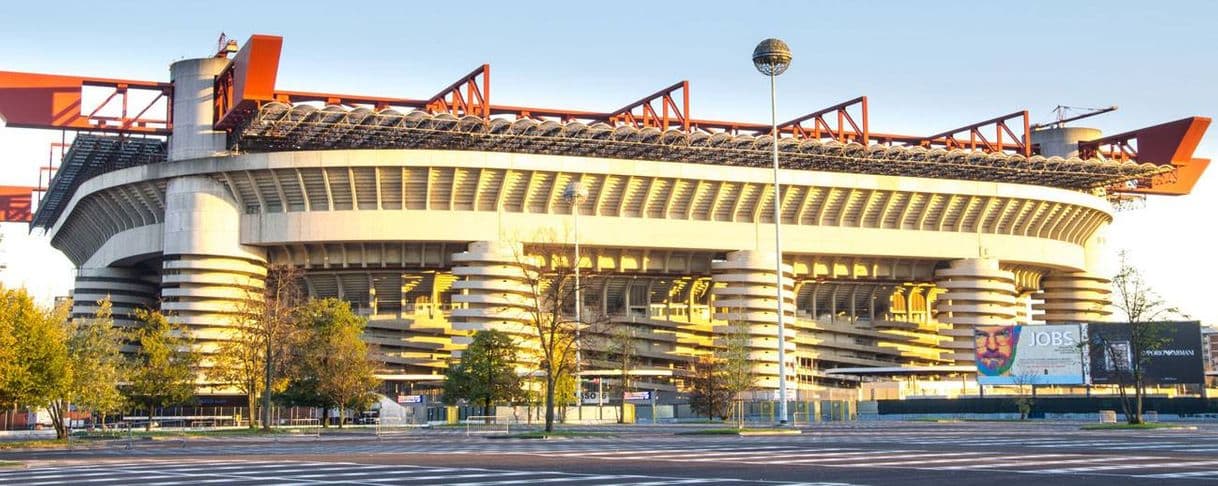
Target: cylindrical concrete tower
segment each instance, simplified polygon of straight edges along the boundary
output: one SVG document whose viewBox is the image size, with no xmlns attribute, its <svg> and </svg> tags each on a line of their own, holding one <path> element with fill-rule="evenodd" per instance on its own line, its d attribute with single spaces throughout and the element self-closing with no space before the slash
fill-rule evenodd
<svg viewBox="0 0 1218 486">
<path fill-rule="evenodd" d="M 453 274 L 463 279 L 453 283 L 453 288 L 463 290 L 464 294 L 452 295 L 454 303 L 465 303 L 465 308 L 453 309 L 452 316 L 454 329 L 467 331 L 498 330 L 514 335 L 523 349 L 538 349 L 536 330 L 530 325 L 535 318 L 533 308 L 538 305 L 534 296 L 531 281 L 537 278 L 538 261 L 524 255 L 522 244 L 492 241 L 471 242 L 468 251 L 452 255 L 454 265 Z M 469 340 L 454 338 L 454 342 Z"/>
<path fill-rule="evenodd" d="M 135 321 L 134 312 L 137 308 L 154 309 L 159 291 L 155 273 L 151 273 L 146 270 L 130 268 L 107 267 L 103 268 L 80 268 L 77 273 L 73 295 L 72 318 L 77 319 L 92 319 L 98 309 L 98 301 L 108 297 L 111 301 L 113 319 L 116 325 L 124 327 L 132 325 Z"/>
<path fill-rule="evenodd" d="M 235 315 L 248 300 L 260 298 L 267 271 L 265 255 L 262 249 L 240 244 L 240 208 L 225 187 L 210 177 L 189 176 L 171 179 L 168 183 L 165 196 L 164 253 L 162 283 L 162 311 L 172 314 L 172 319 L 186 326 L 206 351 L 210 350 L 206 343 L 230 338 L 228 329 L 235 324 Z"/>
<path fill-rule="evenodd" d="M 209 156 L 225 150 L 225 132 L 213 130 L 213 114 L 214 84 L 215 76 L 220 73 L 229 61 L 223 58 L 186 59 L 173 63 L 170 68 L 172 82 L 174 86 L 172 136 L 169 141 L 168 160 L 175 161 Z"/>
<path fill-rule="evenodd" d="M 1111 284 L 1109 279 L 1084 272 L 1055 272 L 1047 275 L 1042 279 L 1042 303 L 1037 306 L 1038 310 L 1043 310 L 1043 320 L 1048 324 L 1061 324 L 1097 321 L 1107 321 L 1111 313 Z"/>
<path fill-rule="evenodd" d="M 1080 127 L 1059 127 L 1057 128 L 1046 128 L 1034 130 L 1031 135 L 1032 143 L 1040 146 L 1040 154 L 1046 157 L 1057 156 L 1067 158 L 1078 156 L 1078 142 L 1098 139 L 1103 135 L 1099 129 Z"/>
<path fill-rule="evenodd" d="M 731 326 L 742 326 L 749 337 L 748 342 L 750 359 L 754 361 L 754 372 L 758 377 L 757 387 L 767 389 L 779 389 L 779 382 L 777 308 L 775 283 L 774 252 L 750 251 L 728 252 L 726 261 L 716 261 L 712 263 L 713 281 L 724 285 L 715 285 L 712 290 L 716 312 L 713 318 L 726 321 L 728 325 L 714 326 L 715 334 L 720 337 L 733 330 Z M 796 309 L 792 266 L 783 264 L 783 307 L 786 317 L 785 321 L 784 342 L 788 388 L 793 387 L 794 381 Z"/>
<path fill-rule="evenodd" d="M 948 268 L 936 270 L 936 284 L 946 290 L 936 301 L 939 321 L 953 325 L 947 332 L 953 339 L 947 346 L 953 352 L 956 363 L 966 365 L 975 362 L 973 328 L 979 326 L 1010 325 L 1016 324 L 1016 294 L 1013 273 L 1000 269 L 998 260 L 985 258 L 954 260 Z"/>
</svg>

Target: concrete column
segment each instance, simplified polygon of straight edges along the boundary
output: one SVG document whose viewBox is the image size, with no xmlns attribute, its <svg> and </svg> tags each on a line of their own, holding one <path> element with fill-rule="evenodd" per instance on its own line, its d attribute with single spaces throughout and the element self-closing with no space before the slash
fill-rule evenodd
<svg viewBox="0 0 1218 486">
<path fill-rule="evenodd" d="M 172 81 L 174 85 L 172 136 L 169 141 L 168 160 L 173 161 L 211 156 L 226 149 L 226 136 L 224 132 L 213 130 L 213 119 L 214 79 L 228 63 L 227 59 L 219 58 L 186 59 L 173 63 L 170 68 Z"/>
<path fill-rule="evenodd" d="M 171 314 L 171 319 L 187 327 L 205 353 L 210 351 L 214 342 L 228 338 L 235 314 L 249 298 L 260 298 L 267 272 L 265 254 L 262 249 L 241 244 L 239 236 L 240 211 L 237 203 L 224 186 L 209 177 L 188 176 L 169 180 L 166 191 L 164 233 L 164 253 L 161 294 L 163 311 Z"/>
<path fill-rule="evenodd" d="M 460 294 L 453 295 L 453 301 L 465 304 L 464 308 L 454 309 L 451 316 L 454 329 L 467 331 L 498 330 L 515 336 L 525 349 L 537 349 L 536 329 L 531 325 L 534 318 L 533 307 L 537 305 L 531 282 L 536 277 L 540 262 L 524 256 L 522 244 L 493 241 L 479 241 L 470 244 L 467 251 L 453 255 L 453 275 L 462 279 L 453 283 L 453 288 L 465 291 Z M 468 344 L 469 338 L 458 339 L 454 337 L 454 342 Z"/>
<path fill-rule="evenodd" d="M 1015 306 L 1015 324 L 1030 324 L 1032 320 L 1032 310 L 1033 292 L 1021 292 L 1016 295 Z"/>
<path fill-rule="evenodd" d="M 777 310 L 775 282 L 774 253 L 748 250 L 729 253 L 726 261 L 712 262 L 713 281 L 726 284 L 712 287 L 716 312 L 713 317 L 717 322 L 713 329 L 721 346 L 723 334 L 729 333 L 732 325 L 744 325 L 749 336 L 749 357 L 754 363 L 754 372 L 758 375 L 758 388 L 778 390 L 779 378 Z M 783 299 L 786 371 L 789 390 L 795 388 L 796 380 L 795 371 L 795 315 L 796 309 L 792 266 L 784 264 Z"/>
<path fill-rule="evenodd" d="M 1043 318 L 1046 324 L 1060 324 L 1096 321 L 1106 321 L 1112 313 L 1111 304 L 1111 285 L 1109 279 L 1084 272 L 1054 272 L 1045 276 L 1041 282 L 1043 303 L 1038 304 L 1035 308 L 1043 312 Z"/>
<path fill-rule="evenodd" d="M 1056 156 L 1067 158 L 1078 156 L 1078 142 L 1102 138 L 1102 133 L 1099 129 L 1072 126 L 1070 127 L 1046 128 L 1035 130 L 1031 133 L 1032 143 L 1040 145 L 1041 154 L 1047 157 Z"/>
<path fill-rule="evenodd" d="M 72 319 L 88 319 L 93 318 L 98 308 L 98 301 L 109 296 L 111 301 L 113 318 L 116 326 L 130 326 L 135 322 L 134 311 L 139 308 L 155 308 L 158 299 L 159 283 L 155 274 L 150 276 L 145 271 L 129 268 L 105 267 L 107 268 L 78 268 L 73 295 Z"/>
<path fill-rule="evenodd" d="M 1016 311 L 1016 297 L 1013 272 L 1000 270 L 998 261 L 992 258 L 954 260 L 948 268 L 936 270 L 936 285 L 946 290 L 935 300 L 940 322 L 952 325 L 946 332 L 953 339 L 945 344 L 953 354 L 957 364 L 968 365 L 975 362 L 973 330 L 974 326 L 1011 325 L 1015 323 Z"/>
</svg>

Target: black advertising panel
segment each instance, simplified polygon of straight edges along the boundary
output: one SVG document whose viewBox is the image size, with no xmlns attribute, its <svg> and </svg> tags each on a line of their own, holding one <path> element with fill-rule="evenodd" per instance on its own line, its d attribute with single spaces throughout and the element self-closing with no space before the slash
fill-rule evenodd
<svg viewBox="0 0 1218 486">
<path fill-rule="evenodd" d="M 1195 384 L 1204 382 L 1204 375 L 1200 326 L 1199 321 L 1187 322 L 1170 322 L 1138 323 L 1137 326 L 1147 326 L 1147 342 L 1154 342 L 1158 345 L 1142 350 L 1145 384 Z M 1125 384 L 1133 385 L 1130 373 L 1132 362 L 1131 323 L 1091 323 L 1087 329 L 1090 352 L 1089 361 L 1091 384 L 1121 384 L 1120 373 L 1125 373 Z"/>
</svg>

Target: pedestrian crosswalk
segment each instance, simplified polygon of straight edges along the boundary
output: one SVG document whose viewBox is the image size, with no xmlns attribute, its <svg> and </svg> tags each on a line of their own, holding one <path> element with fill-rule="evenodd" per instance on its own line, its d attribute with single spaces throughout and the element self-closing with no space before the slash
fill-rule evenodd
<svg viewBox="0 0 1218 486">
<path fill-rule="evenodd" d="M 1100 433 L 1092 434 L 1080 434 L 1077 430 L 1062 436 L 1047 436 L 1043 434 L 1011 437 L 996 437 L 971 430 L 953 434 L 914 434 L 853 432 L 849 433 L 806 433 L 804 439 L 824 443 L 860 445 L 923 446 L 951 444 L 966 449 L 970 447 L 985 448 L 999 447 L 1050 450 L 1123 451 L 1133 452 L 1146 451 L 1193 453 L 1218 453 L 1218 435 L 1175 437 L 1178 433 L 1169 432 L 1156 436 L 1143 433 L 1135 437 L 1117 437 L 1107 438 Z"/>
<path fill-rule="evenodd" d="M 551 471 L 530 471 L 456 467 L 439 467 L 392 464 L 367 464 L 344 462 L 196 460 L 146 460 L 35 467 L 26 469 L 0 469 L 0 484 L 44 485 L 63 484 L 139 484 L 165 486 L 208 484 L 348 484 L 382 486 L 402 484 L 418 485 L 435 484 L 474 486 L 551 484 L 576 485 L 580 484 L 655 486 L 687 484 L 711 485 L 720 484 L 756 484 L 760 482 L 726 478 L 674 477 L 624 474 L 585 474 Z M 847 483 L 804 483 L 761 481 L 760 484 L 824 486 L 851 486 Z"/>
<path fill-rule="evenodd" d="M 1027 474 L 1060 475 L 1095 474 L 1153 478 L 1185 478 L 1218 480 L 1218 460 L 1115 453 L 1050 453 L 1032 454 L 990 451 L 954 451 L 915 449 L 871 449 L 844 447 L 818 447 L 784 446 L 759 447 L 722 446 L 716 447 L 662 448 L 619 450 L 551 452 L 547 456 L 634 462 L 642 461 L 735 463 L 746 465 L 870 469 L 881 468 L 945 471 L 988 470 Z"/>
</svg>

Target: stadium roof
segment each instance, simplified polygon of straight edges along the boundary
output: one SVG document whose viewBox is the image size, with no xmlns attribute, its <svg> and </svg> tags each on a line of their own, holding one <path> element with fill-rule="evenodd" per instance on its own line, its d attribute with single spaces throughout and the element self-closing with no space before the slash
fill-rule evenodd
<svg viewBox="0 0 1218 486">
<path fill-rule="evenodd" d="M 344 149 L 423 149 L 492 151 L 764 167 L 771 165 L 771 136 L 637 127 L 626 125 L 614 127 L 606 123 L 561 122 L 552 120 L 489 118 L 388 109 L 377 111 L 363 107 L 271 103 L 263 104 L 254 115 L 245 119 L 234 131 L 236 146 L 245 151 L 263 152 L 276 151 Z M 1032 156 L 911 146 L 847 143 L 805 138 L 779 137 L 780 160 L 783 168 L 852 173 L 1018 183 L 1082 190 L 1098 188 L 1167 173 L 1172 167 L 1129 161 Z"/>
</svg>

